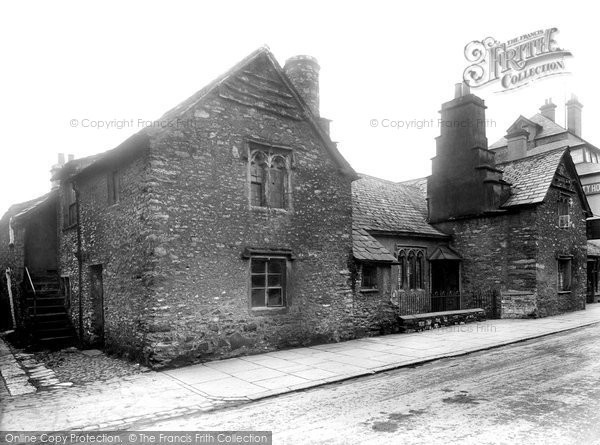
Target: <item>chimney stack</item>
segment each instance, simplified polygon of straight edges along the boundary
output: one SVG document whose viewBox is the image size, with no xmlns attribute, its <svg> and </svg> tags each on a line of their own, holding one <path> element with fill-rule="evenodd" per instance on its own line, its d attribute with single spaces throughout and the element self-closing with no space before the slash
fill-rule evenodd
<svg viewBox="0 0 600 445">
<path fill-rule="evenodd" d="M 50 171 L 51 175 L 51 189 L 53 190 L 59 187 L 59 181 L 54 179 L 52 179 L 65 164 L 65 154 L 63 153 L 58 153 L 58 162 L 52 166 Z"/>
<path fill-rule="evenodd" d="M 551 98 L 547 99 L 546 98 L 544 105 L 541 106 L 539 110 L 542 115 L 554 122 L 555 122 L 555 109 L 558 107 L 553 103 Z"/>
<path fill-rule="evenodd" d="M 510 161 L 526 157 L 527 153 L 527 142 L 529 134 L 526 130 L 520 129 L 506 135 L 507 143 L 507 150 L 508 152 L 506 161 Z"/>
<path fill-rule="evenodd" d="M 575 95 L 572 95 L 570 100 L 566 103 L 567 115 L 567 129 L 571 132 L 577 136 L 581 137 L 581 128 L 582 110 L 583 106 Z"/>
<path fill-rule="evenodd" d="M 283 68 L 285 73 L 302 98 L 308 106 L 315 117 L 320 117 L 319 106 L 319 76 L 320 66 L 315 58 L 307 55 L 298 55 L 287 60 Z"/>
<path fill-rule="evenodd" d="M 437 223 L 457 218 L 478 215 L 497 210 L 502 201 L 507 195 L 509 186 L 502 178 L 502 171 L 495 167 L 495 154 L 487 149 L 487 145 L 485 111 L 486 107 L 483 100 L 471 93 L 467 85 L 463 83 L 455 84 L 455 99 L 442 104 L 440 124 L 440 136 L 436 138 L 436 155 L 432 160 L 432 172 L 427 181 L 427 194 L 430 223 Z"/>
</svg>

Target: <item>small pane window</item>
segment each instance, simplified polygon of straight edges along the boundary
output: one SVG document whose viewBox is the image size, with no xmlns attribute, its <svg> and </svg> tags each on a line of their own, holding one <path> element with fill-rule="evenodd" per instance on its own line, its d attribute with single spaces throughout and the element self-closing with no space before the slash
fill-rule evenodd
<svg viewBox="0 0 600 445">
<path fill-rule="evenodd" d="M 275 259 L 251 258 L 251 308 L 272 307 L 285 307 L 285 296 L 286 290 L 285 286 L 286 278 L 286 260 L 281 258 Z"/>
<path fill-rule="evenodd" d="M 77 223 L 77 207 L 76 194 L 72 182 L 65 185 L 64 191 L 63 210 L 63 224 L 65 228 L 73 226 Z"/>
<path fill-rule="evenodd" d="M 362 268 L 361 289 L 377 289 L 377 268 L 375 265 L 367 264 L 362 264 Z"/>
</svg>

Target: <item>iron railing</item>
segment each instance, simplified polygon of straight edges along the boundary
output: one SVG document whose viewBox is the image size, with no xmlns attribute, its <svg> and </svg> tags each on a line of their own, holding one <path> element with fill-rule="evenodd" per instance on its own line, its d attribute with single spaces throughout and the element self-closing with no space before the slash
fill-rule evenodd
<svg viewBox="0 0 600 445">
<path fill-rule="evenodd" d="M 498 301 L 499 291 L 491 289 L 465 292 L 453 291 L 438 291 L 430 293 L 424 290 L 397 291 L 396 304 L 399 315 L 412 315 L 431 312 L 441 312 L 464 309 L 471 309 L 480 308 L 485 310 L 487 318 L 499 318 L 500 314 Z"/>
</svg>

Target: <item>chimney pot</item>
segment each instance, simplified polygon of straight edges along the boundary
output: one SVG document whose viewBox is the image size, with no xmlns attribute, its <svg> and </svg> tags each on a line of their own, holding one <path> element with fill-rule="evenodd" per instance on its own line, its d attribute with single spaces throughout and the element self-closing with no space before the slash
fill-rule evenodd
<svg viewBox="0 0 600 445">
<path fill-rule="evenodd" d="M 462 96 L 462 83 L 456 83 L 455 86 L 455 98 L 458 98 Z"/>
</svg>

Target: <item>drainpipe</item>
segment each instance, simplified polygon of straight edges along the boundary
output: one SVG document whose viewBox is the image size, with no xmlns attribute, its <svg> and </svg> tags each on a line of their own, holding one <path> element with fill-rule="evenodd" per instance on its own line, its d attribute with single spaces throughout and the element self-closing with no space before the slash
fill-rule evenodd
<svg viewBox="0 0 600 445">
<path fill-rule="evenodd" d="M 5 274 L 6 276 L 8 292 L 10 307 L 12 322 L 12 326 L 13 330 L 15 330 L 17 325 L 16 324 L 14 305 L 12 290 L 11 269 L 9 268 L 11 267 L 7 268 Z"/>
<path fill-rule="evenodd" d="M 78 270 L 78 276 L 79 296 L 78 300 L 79 324 L 79 342 L 81 347 L 83 347 L 83 305 L 82 301 L 83 295 L 83 274 L 82 269 L 83 265 L 82 250 L 82 234 L 80 214 L 80 194 L 79 189 L 74 181 L 72 185 L 75 192 L 76 205 L 77 235 L 77 248 Z"/>
</svg>

